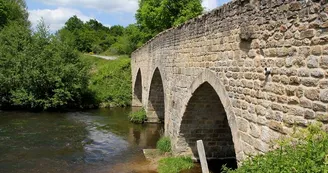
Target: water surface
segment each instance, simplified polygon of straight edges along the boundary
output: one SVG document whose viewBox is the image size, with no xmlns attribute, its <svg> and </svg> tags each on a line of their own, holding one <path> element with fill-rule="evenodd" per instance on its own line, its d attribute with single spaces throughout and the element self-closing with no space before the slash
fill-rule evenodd
<svg viewBox="0 0 328 173">
<path fill-rule="evenodd" d="M 136 125 L 129 122 L 127 116 L 132 108 L 116 108 L 114 109 L 103 109 L 81 112 L 59 113 L 38 113 L 16 112 L 0 112 L 0 172 L 11 173 L 24 173 L 28 172 L 39 173 L 73 173 L 77 172 L 82 173 L 131 172 L 153 172 L 149 166 L 142 153 L 142 149 L 147 148 L 155 148 L 156 142 L 163 130 L 161 125 L 152 124 L 144 125 Z"/>
</svg>

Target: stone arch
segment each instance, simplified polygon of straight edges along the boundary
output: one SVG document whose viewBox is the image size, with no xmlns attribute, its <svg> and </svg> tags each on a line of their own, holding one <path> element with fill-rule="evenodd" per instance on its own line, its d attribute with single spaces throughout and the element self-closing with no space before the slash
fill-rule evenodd
<svg viewBox="0 0 328 173">
<path fill-rule="evenodd" d="M 159 68 L 156 68 L 153 74 L 150 85 L 149 90 L 148 102 L 147 109 L 147 117 L 149 122 L 164 122 L 165 112 L 165 106 L 164 99 L 165 101 L 164 91 L 164 87 L 161 73 L 160 72 Z"/>
<path fill-rule="evenodd" d="M 243 155 L 241 150 L 236 119 L 228 96 L 224 88 L 224 87 L 214 73 L 207 69 L 195 79 L 189 88 L 188 99 L 184 100 L 185 105 L 180 115 L 182 116 L 179 134 L 179 143 L 178 145 L 186 146 L 185 154 L 190 154 L 198 158 L 196 147 L 196 140 L 202 139 L 204 142 L 206 153 L 208 158 L 236 158 L 237 161 L 242 160 Z M 176 147 L 181 148 L 181 146 Z"/>
<path fill-rule="evenodd" d="M 134 102 L 133 106 L 142 106 L 142 79 L 141 70 L 139 69 L 137 73 L 137 75 L 135 79 L 135 81 L 133 93 L 133 102 Z"/>
</svg>

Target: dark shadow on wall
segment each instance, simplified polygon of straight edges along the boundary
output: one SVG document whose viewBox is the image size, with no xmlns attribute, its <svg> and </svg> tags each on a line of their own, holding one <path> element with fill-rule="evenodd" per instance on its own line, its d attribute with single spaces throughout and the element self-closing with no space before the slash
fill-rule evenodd
<svg viewBox="0 0 328 173">
<path fill-rule="evenodd" d="M 231 130 L 228 123 L 226 114 L 220 99 L 216 92 L 213 88 L 209 83 L 205 82 L 193 93 L 193 95 L 189 101 L 181 123 L 180 135 L 185 138 L 185 140 L 192 151 L 194 156 L 198 159 L 198 155 L 196 143 L 197 140 L 203 140 L 207 158 L 215 159 L 222 158 L 235 158 L 234 144 L 233 143 Z"/>
<path fill-rule="evenodd" d="M 164 114 L 165 110 L 164 99 L 164 91 L 162 79 L 159 69 L 157 68 L 154 73 L 152 78 L 149 95 L 148 108 L 148 116 L 155 116 L 162 122 L 164 122 Z"/>
<path fill-rule="evenodd" d="M 142 102 L 142 81 L 141 72 L 139 68 L 137 75 L 134 88 L 134 95 L 135 99 L 137 99 L 141 104 Z"/>
</svg>

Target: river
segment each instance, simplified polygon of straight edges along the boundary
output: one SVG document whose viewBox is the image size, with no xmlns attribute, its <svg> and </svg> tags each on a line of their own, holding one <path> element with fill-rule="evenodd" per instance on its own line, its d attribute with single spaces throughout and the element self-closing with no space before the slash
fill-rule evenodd
<svg viewBox="0 0 328 173">
<path fill-rule="evenodd" d="M 17 112 L 0 112 L 0 172 L 5 173 L 108 173 L 114 172 L 121 173 L 154 172 L 143 156 L 142 149 L 147 148 L 155 148 L 156 143 L 163 131 L 162 125 L 152 124 L 137 125 L 129 122 L 127 116 L 132 108 L 116 108 L 114 109 L 102 109 L 77 112 L 59 113 L 53 113 L 45 112 L 39 113 Z"/>
</svg>

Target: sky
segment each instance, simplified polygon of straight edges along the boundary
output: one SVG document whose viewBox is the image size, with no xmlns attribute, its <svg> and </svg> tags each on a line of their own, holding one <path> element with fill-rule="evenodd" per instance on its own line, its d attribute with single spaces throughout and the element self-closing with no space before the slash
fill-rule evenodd
<svg viewBox="0 0 328 173">
<path fill-rule="evenodd" d="M 138 0 L 26 0 L 28 8 L 29 14 L 29 20 L 32 22 L 33 28 L 42 17 L 46 23 L 49 27 L 50 31 L 54 32 L 62 28 L 67 20 L 74 15 L 78 16 L 82 21 L 87 21 L 91 19 L 95 19 L 105 25 L 109 27 L 115 25 L 119 25 L 126 26 L 130 24 L 135 23 L 135 18 L 134 18 L 136 11 L 138 8 Z M 231 0 L 203 0 L 202 4 L 207 10 L 211 10 Z"/>
</svg>

